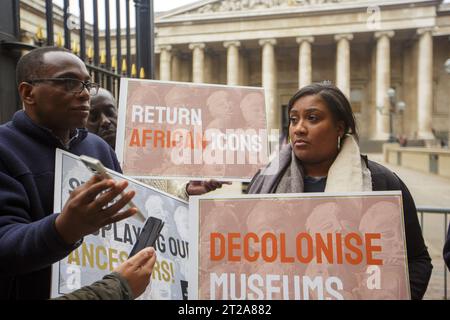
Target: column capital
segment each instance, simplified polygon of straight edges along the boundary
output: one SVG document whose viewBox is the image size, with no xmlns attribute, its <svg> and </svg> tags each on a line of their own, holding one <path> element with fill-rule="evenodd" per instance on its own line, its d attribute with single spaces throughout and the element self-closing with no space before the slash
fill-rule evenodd
<svg viewBox="0 0 450 320">
<path fill-rule="evenodd" d="M 416 33 L 418 34 L 416 35 L 422 35 L 429 32 L 433 33 L 436 29 L 435 27 L 427 27 L 425 28 L 421 28 L 417 29 Z"/>
<path fill-rule="evenodd" d="M 339 41 L 342 39 L 345 39 L 349 41 L 353 40 L 354 37 L 353 34 L 349 33 L 345 33 L 347 34 L 338 34 L 334 35 L 334 40 L 338 42 Z"/>
<path fill-rule="evenodd" d="M 271 39 L 262 39 L 258 41 L 260 42 L 258 42 L 260 46 L 264 46 L 265 44 L 269 44 L 273 46 L 277 44 L 277 40 L 273 38 L 269 38 Z"/>
<path fill-rule="evenodd" d="M 162 51 L 166 51 L 170 52 L 172 49 L 172 45 L 158 45 L 155 50 L 157 53 L 161 53 Z"/>
<path fill-rule="evenodd" d="M 241 42 L 239 41 L 227 41 L 223 43 L 223 45 L 225 48 L 229 48 L 230 46 L 239 47 L 241 46 Z"/>
<path fill-rule="evenodd" d="M 197 48 L 201 49 L 205 49 L 205 43 L 190 43 L 189 45 L 189 49 L 192 50 L 196 49 Z"/>
<path fill-rule="evenodd" d="M 393 31 L 377 31 L 379 32 L 375 32 L 374 35 L 375 38 L 378 39 L 384 36 L 388 36 L 386 37 L 391 38 L 394 36 L 395 32 Z"/>
<path fill-rule="evenodd" d="M 297 37 L 296 40 L 297 43 L 300 44 L 303 42 L 313 43 L 314 41 L 314 37 L 312 36 L 300 36 L 302 37 Z"/>
</svg>

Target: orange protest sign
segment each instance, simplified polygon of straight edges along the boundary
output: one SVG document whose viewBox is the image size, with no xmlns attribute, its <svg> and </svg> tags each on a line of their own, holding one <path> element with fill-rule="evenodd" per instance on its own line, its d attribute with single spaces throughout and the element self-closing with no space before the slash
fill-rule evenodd
<svg viewBox="0 0 450 320">
<path fill-rule="evenodd" d="M 256 171 L 268 162 L 268 138 L 266 122 L 264 90 L 262 88 L 170 82 L 133 79 L 122 79 L 119 103 L 118 133 L 116 143 L 116 150 L 125 175 L 136 177 L 171 178 L 219 179 L 223 181 L 250 181 Z"/>
<path fill-rule="evenodd" d="M 339 299 L 410 299 L 401 192 L 393 191 L 343 194 L 308 194 L 250 195 L 234 197 L 219 197 L 207 196 L 190 198 L 192 256 L 190 262 L 191 269 L 189 295 L 190 299 Z"/>
</svg>

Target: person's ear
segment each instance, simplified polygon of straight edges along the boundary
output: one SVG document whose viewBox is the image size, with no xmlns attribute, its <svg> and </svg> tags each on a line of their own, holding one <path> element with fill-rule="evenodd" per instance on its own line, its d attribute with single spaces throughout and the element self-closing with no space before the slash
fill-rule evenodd
<svg viewBox="0 0 450 320">
<path fill-rule="evenodd" d="M 25 82 L 21 82 L 18 87 L 19 94 L 23 103 L 26 105 L 30 105 L 34 104 L 34 92 L 33 88 L 35 88 L 29 83 Z"/>
<path fill-rule="evenodd" d="M 345 125 L 344 121 L 341 120 L 337 122 L 337 129 L 338 137 L 339 135 L 342 139 L 344 137 L 345 131 Z"/>
</svg>

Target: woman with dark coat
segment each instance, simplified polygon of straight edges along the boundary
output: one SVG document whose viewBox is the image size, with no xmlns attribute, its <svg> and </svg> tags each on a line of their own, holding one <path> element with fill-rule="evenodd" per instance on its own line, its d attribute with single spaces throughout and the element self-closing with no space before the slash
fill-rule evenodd
<svg viewBox="0 0 450 320">
<path fill-rule="evenodd" d="M 284 146 L 277 157 L 265 168 L 256 174 L 248 188 L 248 192 L 253 194 L 318 192 L 348 192 L 398 190 L 402 191 L 405 227 L 409 277 L 412 299 L 423 299 L 431 275 L 432 267 L 431 260 L 423 239 L 413 198 L 405 185 L 397 175 L 381 165 L 371 161 L 361 155 L 357 142 L 358 136 L 356 130 L 355 119 L 349 101 L 337 87 L 327 84 L 312 84 L 301 89 L 292 97 L 288 104 L 289 120 L 289 133 L 290 143 Z"/>
</svg>

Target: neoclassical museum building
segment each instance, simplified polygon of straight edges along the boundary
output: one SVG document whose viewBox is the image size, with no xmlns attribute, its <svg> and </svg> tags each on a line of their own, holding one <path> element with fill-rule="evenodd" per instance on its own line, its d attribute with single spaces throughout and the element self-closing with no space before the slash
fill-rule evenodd
<svg viewBox="0 0 450 320">
<path fill-rule="evenodd" d="M 338 86 L 350 99 L 358 122 L 361 145 L 387 141 L 391 118 L 393 135 L 406 135 L 409 140 L 419 139 L 428 140 L 436 136 L 447 139 L 450 125 L 450 2 L 439 0 L 232 0 L 202 0 L 173 10 L 155 14 L 155 71 L 157 79 L 190 82 L 264 87 L 266 91 L 266 108 L 269 128 L 287 129 L 286 105 L 290 97 L 301 87 L 312 82 L 330 81 Z M 21 33 L 24 42 L 31 42 L 39 25 L 45 24 L 45 2 L 41 0 L 21 0 Z M 62 31 L 62 10 L 55 5 L 55 31 Z M 88 25 L 87 41 L 92 43 L 92 26 Z M 103 31 L 100 47 L 105 50 Z M 131 52 L 135 53 L 135 42 L 133 38 Z M 116 49 L 113 41 L 111 49 L 113 55 Z"/>
<path fill-rule="evenodd" d="M 450 57 L 450 3 L 431 0 L 416 1 L 405 0 L 360 1 L 356 0 L 204 0 L 156 15 L 156 36 L 155 43 L 157 67 L 156 78 L 163 80 L 264 87 L 266 91 L 266 108 L 269 128 L 283 128 L 287 127 L 286 104 L 297 89 L 312 82 L 330 81 L 338 86 L 350 99 L 357 118 L 361 141 L 383 141 L 387 139 L 390 131 L 389 117 L 392 117 L 394 135 L 405 134 L 408 138 L 430 140 L 436 135 L 447 136 L 450 125 L 450 71 L 444 65 Z"/>
</svg>

